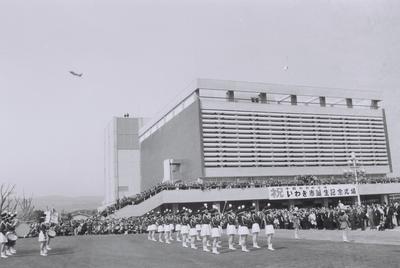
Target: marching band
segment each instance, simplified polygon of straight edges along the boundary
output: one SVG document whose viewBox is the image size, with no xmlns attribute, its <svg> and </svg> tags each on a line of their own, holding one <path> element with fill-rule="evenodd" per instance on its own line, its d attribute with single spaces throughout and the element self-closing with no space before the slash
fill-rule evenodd
<svg viewBox="0 0 400 268">
<path fill-rule="evenodd" d="M 17 253 L 15 248 L 17 237 L 15 233 L 15 227 L 17 226 L 18 222 L 16 218 L 17 214 L 15 213 L 10 213 L 6 211 L 3 211 L 0 215 L 0 257 L 3 258 L 8 258 L 8 256 L 11 256 Z"/>
<path fill-rule="evenodd" d="M 215 254 L 220 254 L 219 249 L 221 246 L 221 238 L 224 228 L 228 237 L 228 249 L 233 251 L 236 250 L 234 244 L 236 235 L 238 238 L 238 244 L 243 252 L 249 252 L 247 245 L 247 236 L 252 235 L 252 248 L 260 248 L 257 241 L 262 226 L 265 226 L 265 230 L 267 237 L 269 250 L 274 250 L 272 247 L 272 236 L 274 232 L 273 225 L 273 219 L 269 214 L 269 204 L 261 211 L 256 211 L 254 204 L 250 207 L 240 206 L 236 209 L 230 204 L 221 212 L 215 207 L 209 208 L 205 203 L 203 209 L 195 211 L 184 207 L 181 211 L 172 212 L 169 208 L 163 211 L 154 212 L 150 212 L 146 215 L 144 223 L 148 234 L 148 240 L 169 244 L 174 241 L 173 234 L 176 230 L 175 240 L 182 243 L 182 247 L 194 249 L 197 249 L 196 241 L 201 241 L 203 251 Z M 25 237 L 29 229 L 26 223 L 19 222 L 16 218 L 17 214 L 4 211 L 0 214 L 0 258 L 7 258 L 17 253 L 15 247 L 18 237 Z M 56 236 L 55 227 L 58 223 L 58 215 L 54 209 L 38 216 L 38 239 L 40 246 L 40 256 L 47 256 L 51 249 L 50 244 L 51 239 Z M 156 239 L 156 233 L 158 233 L 158 239 Z"/>
<path fill-rule="evenodd" d="M 149 212 L 140 218 L 140 225 L 143 231 L 147 231 L 147 240 L 170 244 L 174 240 L 182 244 L 184 248 L 198 249 L 195 242 L 200 242 L 202 251 L 220 255 L 221 239 L 224 229 L 228 238 L 228 251 L 234 251 L 239 248 L 243 252 L 249 252 L 248 245 L 248 237 L 251 236 L 252 248 L 259 249 L 258 239 L 263 228 L 266 236 L 268 250 L 274 251 L 272 244 L 273 236 L 275 232 L 274 226 L 276 218 L 274 212 L 269 203 L 261 210 L 256 209 L 255 204 L 247 207 L 243 205 L 236 207 L 226 203 L 221 212 L 215 205 L 210 208 L 205 203 L 203 208 L 196 211 L 183 207 L 181 211 L 174 211 L 170 209 Z M 0 258 L 7 258 L 17 253 L 16 244 L 18 237 L 26 237 L 31 230 L 28 224 L 17 220 L 17 214 L 4 211 L 0 213 Z M 40 245 L 40 256 L 47 256 L 51 249 L 50 242 L 56 235 L 55 229 L 58 225 L 58 214 L 54 209 L 38 216 L 37 226 L 38 238 Z M 289 212 L 294 231 L 294 238 L 299 240 L 299 235 L 301 212 L 297 207 L 292 207 Z M 340 228 L 343 232 L 343 241 L 348 242 L 347 233 L 350 223 L 347 215 L 342 208 L 339 215 Z"/>
<path fill-rule="evenodd" d="M 17 213 L 11 213 L 4 210 L 0 215 L 0 257 L 5 259 L 17 253 L 16 248 L 16 244 L 18 237 L 24 237 L 28 234 L 30 229 L 28 224 L 17 220 Z M 44 214 L 39 216 L 38 223 L 39 234 L 40 252 L 40 256 L 47 256 L 48 251 L 51 250 L 50 245 L 50 239 L 56 236 L 54 229 L 54 227 L 57 222 L 57 220 L 52 219 Z M 54 211 L 49 214 L 54 217 Z"/>
<path fill-rule="evenodd" d="M 252 235 L 252 247 L 256 249 L 260 248 L 258 240 L 262 227 L 265 227 L 269 250 L 273 251 L 272 242 L 272 238 L 274 233 L 273 218 L 270 214 L 270 203 L 262 211 L 256 211 L 254 203 L 251 207 L 240 206 L 236 209 L 230 204 L 221 212 L 215 207 L 210 208 L 205 203 L 203 209 L 195 211 L 184 207 L 181 211 L 174 212 L 168 208 L 162 212 L 150 212 L 146 215 L 147 219 L 145 223 L 147 226 L 148 236 L 148 240 L 155 241 L 155 233 L 159 233 L 158 242 L 170 244 L 172 240 L 172 235 L 174 228 L 176 232 L 176 241 L 182 242 L 182 247 L 194 249 L 197 249 L 195 241 L 201 241 L 203 251 L 215 254 L 220 254 L 221 240 L 223 229 L 226 229 L 226 233 L 228 237 L 228 249 L 233 251 L 237 249 L 234 244 L 236 235 L 238 238 L 238 244 L 243 252 L 247 252 L 251 251 L 247 248 L 247 237 Z"/>
</svg>

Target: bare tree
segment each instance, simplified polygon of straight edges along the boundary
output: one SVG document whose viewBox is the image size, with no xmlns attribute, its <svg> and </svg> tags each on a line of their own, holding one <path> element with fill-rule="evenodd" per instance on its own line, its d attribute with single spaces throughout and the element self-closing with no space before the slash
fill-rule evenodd
<svg viewBox="0 0 400 268">
<path fill-rule="evenodd" d="M 9 196 L 6 201 L 5 204 L 4 209 L 10 212 L 15 212 L 17 209 L 18 205 L 20 201 L 20 199 L 19 198 L 14 196 L 12 199 L 11 196 Z"/>
<path fill-rule="evenodd" d="M 31 197 L 26 197 L 24 193 L 23 196 L 19 201 L 19 215 L 18 215 L 21 220 L 31 220 L 33 216 L 34 207 L 33 202 L 33 198 Z"/>
<path fill-rule="evenodd" d="M 0 187 L 0 212 L 7 209 L 11 206 L 12 202 L 10 199 L 11 199 L 12 194 L 13 194 L 15 189 L 15 185 L 5 184 L 1 184 Z"/>
</svg>

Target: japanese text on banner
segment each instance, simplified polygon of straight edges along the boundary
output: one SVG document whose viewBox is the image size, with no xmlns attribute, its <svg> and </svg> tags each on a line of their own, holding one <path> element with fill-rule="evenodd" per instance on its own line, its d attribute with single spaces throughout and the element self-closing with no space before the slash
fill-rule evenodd
<svg viewBox="0 0 400 268">
<path fill-rule="evenodd" d="M 335 197 L 357 196 L 357 187 L 352 184 L 340 184 L 338 185 L 323 185 L 301 186 L 287 186 L 273 187 L 269 187 L 269 197 L 271 200 L 288 199 L 320 198 Z"/>
</svg>

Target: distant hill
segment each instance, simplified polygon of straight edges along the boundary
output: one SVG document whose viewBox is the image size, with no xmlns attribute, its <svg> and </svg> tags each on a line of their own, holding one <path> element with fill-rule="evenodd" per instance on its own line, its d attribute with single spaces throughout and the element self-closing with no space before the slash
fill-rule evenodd
<svg viewBox="0 0 400 268">
<path fill-rule="evenodd" d="M 58 211 L 63 211 L 69 212 L 79 210 L 88 210 L 97 209 L 101 204 L 103 198 L 99 196 L 86 196 L 72 197 L 52 195 L 53 196 L 42 196 L 33 198 L 33 203 L 36 209 L 40 209 L 44 210 L 48 207 L 49 208 L 54 208 Z"/>
</svg>

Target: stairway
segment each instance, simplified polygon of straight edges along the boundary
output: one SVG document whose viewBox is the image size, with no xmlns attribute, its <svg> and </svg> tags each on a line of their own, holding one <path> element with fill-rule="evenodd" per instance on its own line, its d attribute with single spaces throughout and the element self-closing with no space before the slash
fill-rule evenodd
<svg viewBox="0 0 400 268">
<path fill-rule="evenodd" d="M 135 216 L 140 216 L 164 204 L 168 204 L 179 203 L 183 204 L 190 203 L 219 202 L 224 201 L 247 200 L 262 200 L 270 198 L 268 188 L 252 188 L 240 189 L 234 188 L 236 189 L 212 189 L 208 190 L 192 189 L 180 190 L 165 190 L 136 205 L 129 205 L 117 211 L 108 217 L 119 218 Z"/>
</svg>

